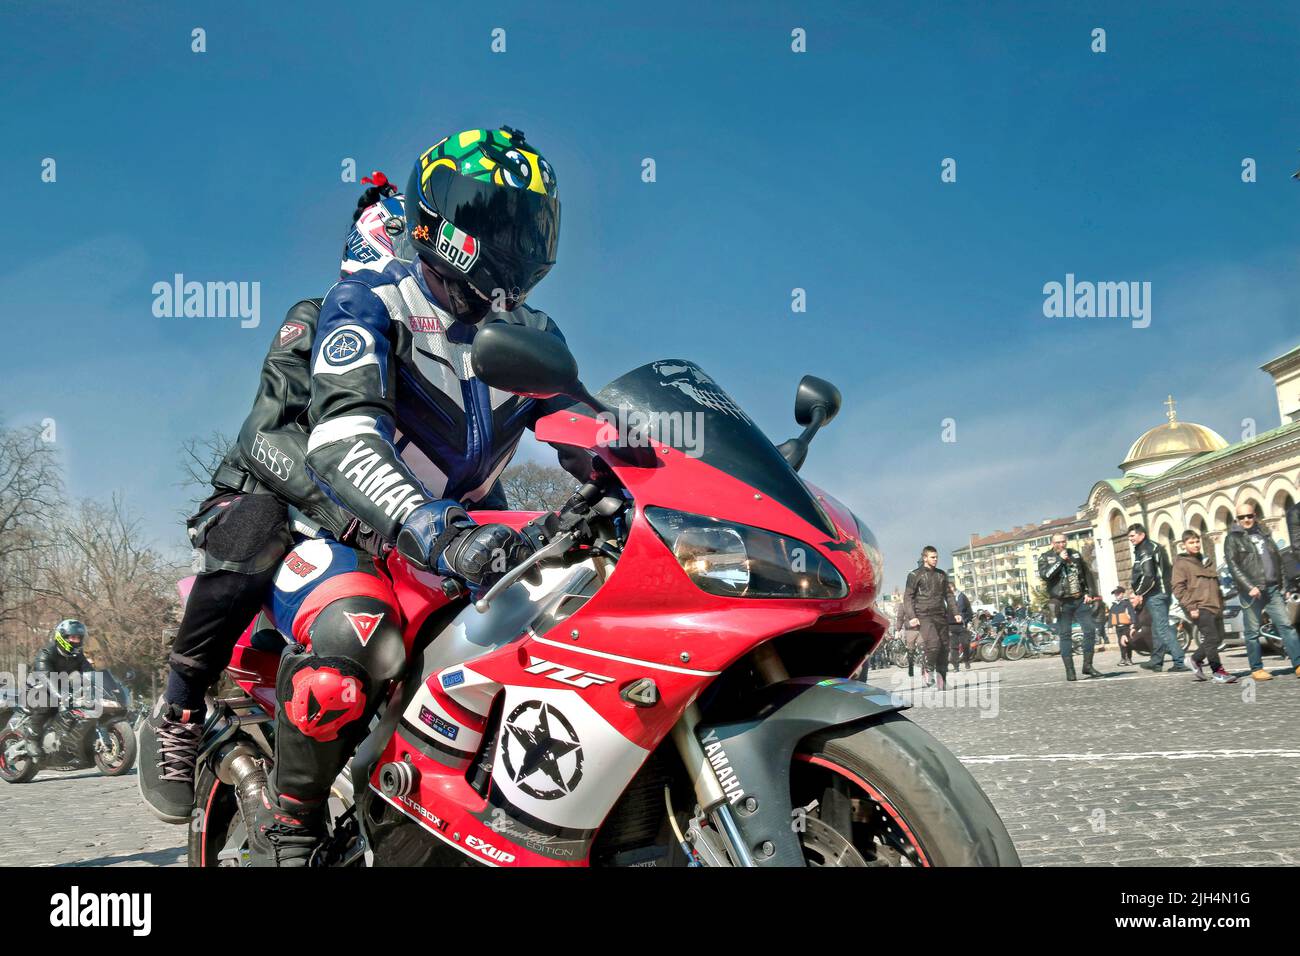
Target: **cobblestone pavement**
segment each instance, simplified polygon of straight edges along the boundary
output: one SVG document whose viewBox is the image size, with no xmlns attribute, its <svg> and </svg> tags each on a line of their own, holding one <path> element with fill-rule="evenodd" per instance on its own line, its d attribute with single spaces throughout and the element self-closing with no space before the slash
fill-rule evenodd
<svg viewBox="0 0 1300 956">
<path fill-rule="evenodd" d="M 1117 651 L 1098 653 L 1096 664 L 1106 678 L 1066 683 L 1060 657 L 988 665 L 978 664 L 960 679 L 978 682 L 945 695 L 916 695 L 908 716 L 944 742 L 972 772 L 999 811 L 1026 865 L 1300 865 L 1300 680 L 1280 657 L 1265 658 L 1274 680 L 1231 685 L 1197 684 L 1186 674 L 1159 674 L 1119 665 Z M 871 673 L 870 682 L 895 691 L 906 673 L 891 669 Z M 1223 655 L 1226 669 L 1243 675 L 1248 670 L 1243 649 L 1237 647 Z"/>
<path fill-rule="evenodd" d="M 135 770 L 122 777 L 108 778 L 92 770 L 73 772 L 42 771 L 33 781 L 22 785 L 0 784 L 0 866 L 52 866 L 185 865 L 187 828 L 159 822 L 144 809 L 138 792 Z"/>
<path fill-rule="evenodd" d="M 1268 683 L 1227 685 L 1195 684 L 1187 674 L 1157 674 L 1119 666 L 1117 653 L 1100 652 L 1097 666 L 1112 677 L 1066 684 L 1059 658 L 984 665 L 960 676 L 967 686 L 943 696 L 921 693 L 907 714 L 957 754 L 979 781 L 1002 816 L 1026 865 L 1300 865 L 1300 682 L 1278 657 L 1267 659 L 1277 677 Z M 185 829 L 156 822 L 140 805 L 134 773 L 113 780 L 88 771 L 75 773 L 44 772 L 30 784 L 0 786 L 0 865 L 185 865 Z M 903 671 L 872 671 L 870 682 L 892 691 L 900 689 Z M 1246 671 L 1244 653 L 1238 648 L 1224 656 L 1229 670 Z"/>
</svg>

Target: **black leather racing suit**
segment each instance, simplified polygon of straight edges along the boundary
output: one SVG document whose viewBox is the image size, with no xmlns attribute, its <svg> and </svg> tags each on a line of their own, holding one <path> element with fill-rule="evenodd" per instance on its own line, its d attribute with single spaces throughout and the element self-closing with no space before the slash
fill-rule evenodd
<svg viewBox="0 0 1300 956">
<path fill-rule="evenodd" d="M 28 716 L 27 732 L 38 739 L 50 717 L 58 712 L 65 686 L 64 682 L 69 675 L 93 672 L 93 668 L 80 649 L 71 654 L 65 654 L 52 638 L 36 654 L 27 683 L 27 690 L 20 710 Z"/>
<path fill-rule="evenodd" d="M 360 523 L 327 497 L 305 470 L 307 433 L 304 427 L 310 396 L 309 361 L 321 299 L 301 301 L 292 307 L 274 336 L 264 360 L 252 407 L 235 442 L 213 476 L 213 491 L 189 522 L 190 539 L 202 558 L 169 659 L 171 669 L 165 698 L 183 709 L 202 711 L 204 694 L 228 662 L 238 636 L 264 603 L 271 581 L 291 541 L 290 519 L 299 527 L 365 545 L 368 536 Z"/>
</svg>

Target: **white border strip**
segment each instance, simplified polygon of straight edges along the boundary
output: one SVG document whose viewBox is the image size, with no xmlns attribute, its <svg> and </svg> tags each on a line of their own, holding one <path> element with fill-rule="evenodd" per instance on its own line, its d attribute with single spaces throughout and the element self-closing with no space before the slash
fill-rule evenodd
<svg viewBox="0 0 1300 956">
<path fill-rule="evenodd" d="M 708 671 L 685 668 L 651 662 L 647 661 L 584 648 L 576 644 L 559 642 L 543 638 L 530 631 L 533 639 L 539 643 L 592 656 L 628 664 L 681 674 L 696 676 L 717 676 L 721 671 Z"/>
</svg>

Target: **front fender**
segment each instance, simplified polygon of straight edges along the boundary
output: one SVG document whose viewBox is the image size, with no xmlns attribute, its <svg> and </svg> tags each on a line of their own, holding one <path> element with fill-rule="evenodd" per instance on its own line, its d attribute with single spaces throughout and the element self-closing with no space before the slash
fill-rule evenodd
<svg viewBox="0 0 1300 956">
<path fill-rule="evenodd" d="M 878 687 L 851 679 L 795 678 L 766 687 L 748 714 L 729 713 L 715 721 L 708 712 L 695 730 L 710 762 L 723 781 L 739 829 L 757 866 L 804 866 L 804 859 L 800 840 L 795 828 L 790 786 L 790 771 L 795 750 L 802 739 L 827 728 L 867 720 L 906 708 L 908 704 Z M 770 842 L 773 851 L 767 854 L 762 847 Z M 734 774 L 734 786 L 727 778 Z"/>
</svg>

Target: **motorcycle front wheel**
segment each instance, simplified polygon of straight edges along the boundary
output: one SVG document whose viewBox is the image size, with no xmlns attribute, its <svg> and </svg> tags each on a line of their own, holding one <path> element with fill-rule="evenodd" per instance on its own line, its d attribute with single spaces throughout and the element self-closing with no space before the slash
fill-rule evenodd
<svg viewBox="0 0 1300 956">
<path fill-rule="evenodd" d="M 125 720 L 117 720 L 107 728 L 110 744 L 107 750 L 95 749 L 93 755 L 94 764 L 103 775 L 111 777 L 124 775 L 130 771 L 134 764 L 137 752 L 137 742 L 135 733 L 130 723 Z"/>
<path fill-rule="evenodd" d="M 995 641 L 987 641 L 981 643 L 978 650 L 978 656 L 980 660 L 986 663 L 994 663 L 1001 657 L 1000 645 Z"/>
<path fill-rule="evenodd" d="M 5 755 L 9 749 L 24 739 L 18 731 L 6 731 L 0 734 L 0 778 L 8 783 L 19 784 L 29 782 L 39 773 L 39 763 L 26 753 L 10 758 Z"/>
<path fill-rule="evenodd" d="M 806 739 L 796 755 L 790 778 L 795 807 L 814 807 L 800 816 L 805 860 L 809 866 L 1020 866 L 1019 855 L 996 810 L 968 770 L 934 737 L 901 715 L 891 714 L 861 729 L 839 726 Z"/>
<path fill-rule="evenodd" d="M 1020 640 L 1008 645 L 1004 645 L 1003 652 L 1007 660 L 1014 661 L 1018 661 L 1024 658 L 1027 652 L 1026 640 Z"/>
</svg>

